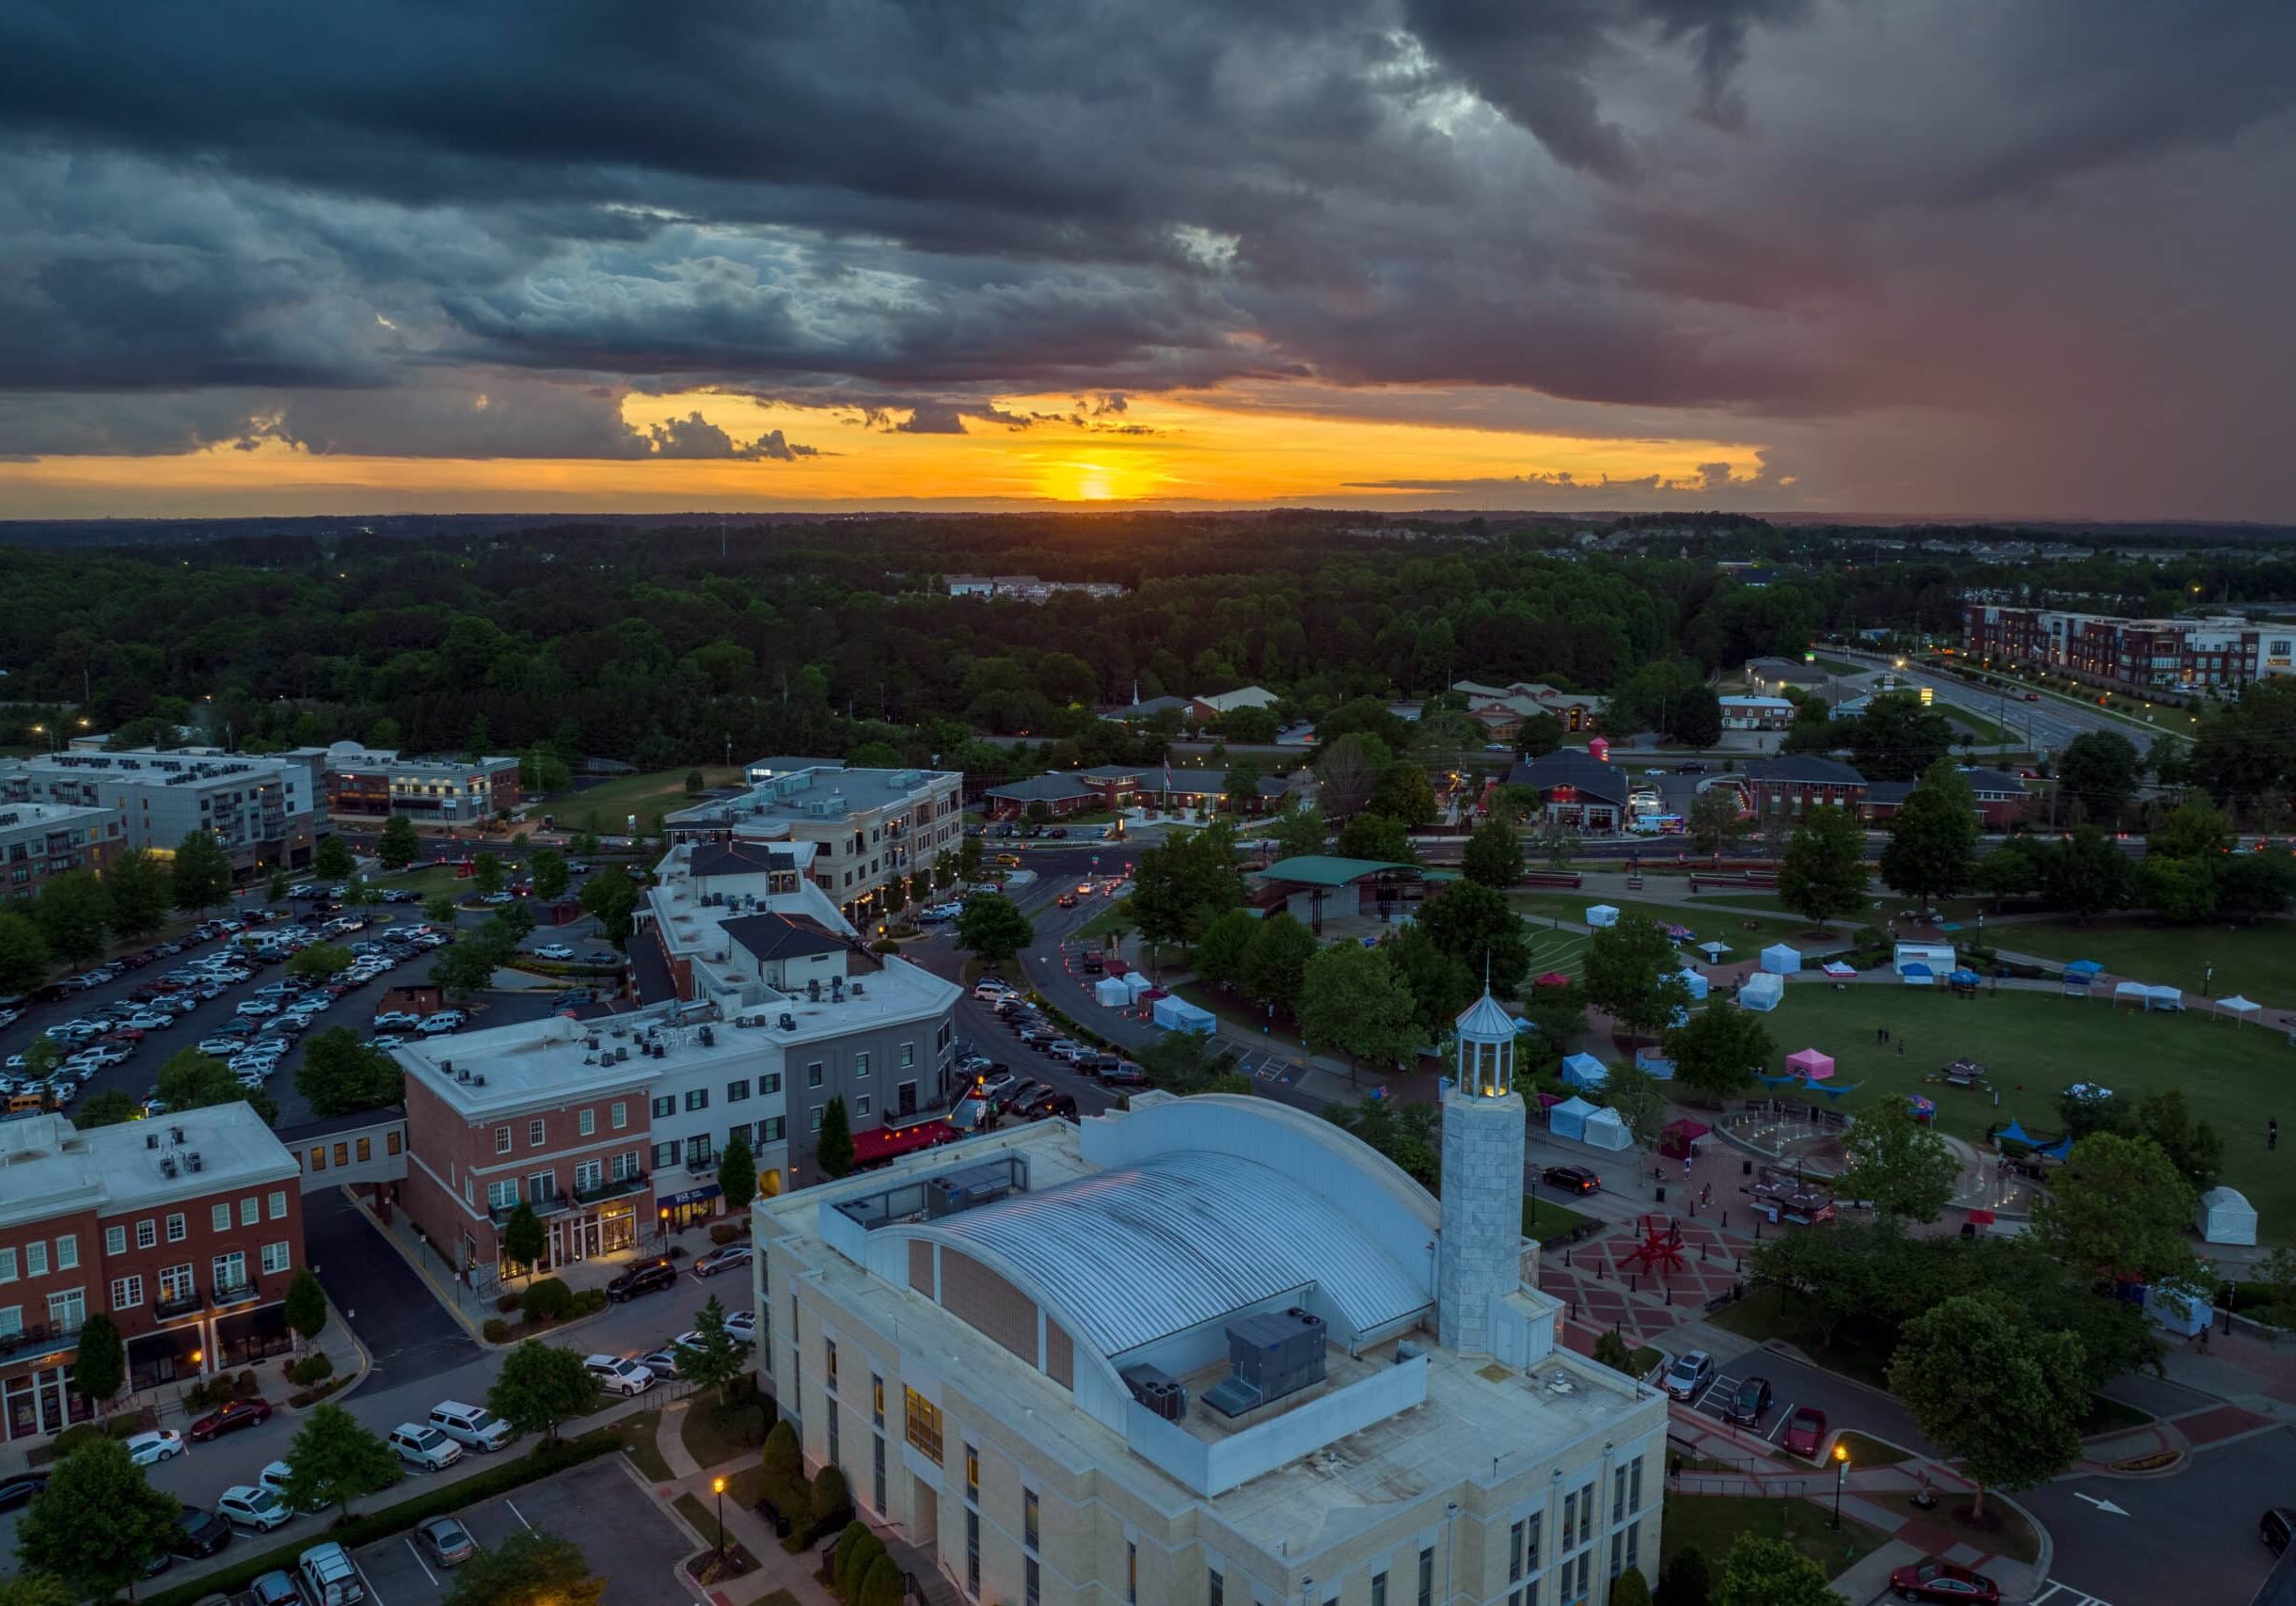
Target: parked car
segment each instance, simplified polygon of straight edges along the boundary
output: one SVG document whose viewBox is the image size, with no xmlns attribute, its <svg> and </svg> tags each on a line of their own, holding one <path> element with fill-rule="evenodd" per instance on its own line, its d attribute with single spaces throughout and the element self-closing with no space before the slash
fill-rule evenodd
<svg viewBox="0 0 2296 1606">
<path fill-rule="evenodd" d="M 754 1343 L 755 1318 L 753 1310 L 745 1306 L 739 1309 L 727 1312 L 724 1321 L 725 1331 L 740 1343 L 747 1344 Z"/>
<path fill-rule="evenodd" d="M 441 1036 L 451 1032 L 464 1024 L 464 1016 L 460 1010 L 442 1010 L 424 1019 L 415 1029 L 423 1036 Z"/>
<path fill-rule="evenodd" d="M 1022 1113 L 1029 1121 L 1057 1118 L 1074 1120 L 1079 1112 L 1076 1099 L 1070 1094 L 1051 1092 L 1032 1102 Z"/>
<path fill-rule="evenodd" d="M 25 1504 L 48 1484 L 48 1474 L 40 1471 L 25 1471 L 0 1476 L 0 1511 L 11 1510 Z"/>
<path fill-rule="evenodd" d="M 135 1465 L 146 1466 L 184 1454 L 186 1449 L 182 1435 L 173 1430 L 163 1429 L 144 1432 L 131 1436 L 124 1442 Z"/>
<path fill-rule="evenodd" d="M 1665 1375 L 1664 1387 L 1670 1396 L 1686 1400 L 1693 1398 L 1714 1380 L 1717 1366 L 1709 1353 L 1701 1350 L 1693 1350 L 1686 1353 L 1675 1360 Z"/>
<path fill-rule="evenodd" d="M 676 1381 L 680 1375 L 680 1357 L 674 1348 L 664 1347 L 638 1357 L 638 1364 L 643 1366 L 658 1379 L 664 1381 Z"/>
<path fill-rule="evenodd" d="M 1828 1418 L 1824 1412 L 1813 1407 L 1803 1407 L 1797 1409 L 1789 1419 L 1781 1439 L 1782 1448 L 1789 1454 L 1813 1461 L 1819 1460 L 1828 1428 Z"/>
<path fill-rule="evenodd" d="M 292 1574 L 281 1570 L 272 1570 L 264 1573 L 253 1580 L 245 1595 L 234 1598 L 245 1606 L 304 1606 L 305 1598 Z"/>
<path fill-rule="evenodd" d="M 1956 1603 L 1959 1606 L 1999 1606 L 2003 1597 L 1995 1581 L 1972 1569 L 1941 1561 L 1932 1560 L 1898 1567 L 1891 1574 L 1891 1588 L 1899 1598 L 1921 1601 Z"/>
<path fill-rule="evenodd" d="M 182 1558 L 201 1559 L 213 1555 L 230 1542 L 233 1534 L 232 1524 L 215 1513 L 187 1504 L 181 1507 L 167 1547 L 171 1554 Z"/>
<path fill-rule="evenodd" d="M 1726 1408 L 1727 1419 L 1734 1424 L 1760 1427 L 1763 1418 L 1773 1403 L 1772 1386 L 1766 1378 L 1755 1375 L 1741 1380 L 1733 1393 Z"/>
<path fill-rule="evenodd" d="M 678 1272 L 675 1264 L 666 1255 L 633 1264 L 610 1280 L 605 1290 L 610 1301 L 622 1302 L 641 1294 L 659 1291 L 673 1286 L 677 1280 Z"/>
<path fill-rule="evenodd" d="M 403 1462 L 417 1471 L 436 1471 L 453 1464 L 461 1458 L 463 1447 L 432 1425 L 404 1423 L 391 1430 L 387 1441 Z"/>
<path fill-rule="evenodd" d="M 1145 1070 L 1134 1062 L 1116 1058 L 1113 1063 L 1101 1064 L 1094 1073 L 1105 1087 L 1144 1087 L 1149 1085 L 1150 1079 Z"/>
<path fill-rule="evenodd" d="M 1600 1191 L 1601 1182 L 1599 1175 L 1588 1168 L 1565 1165 L 1545 1167 L 1540 1175 L 1545 1185 L 1569 1193 L 1587 1196 Z"/>
<path fill-rule="evenodd" d="M 304 1594 L 317 1606 L 356 1606 L 369 1598 L 361 1574 L 342 1546 L 330 1541 L 303 1551 L 298 1559 L 297 1573 Z"/>
<path fill-rule="evenodd" d="M 748 1265 L 753 1258 L 750 1245 L 736 1243 L 715 1248 L 695 1258 L 692 1267 L 693 1276 L 705 1279 L 725 1271 Z"/>
<path fill-rule="evenodd" d="M 277 1014 L 279 1010 L 278 1004 L 271 1000 L 259 997 L 252 997 L 243 1001 L 236 1006 L 234 1014 L 244 1017 L 256 1018 Z"/>
<path fill-rule="evenodd" d="M 2285 1507 L 2272 1507 L 2265 1510 L 2259 1519 L 2259 1533 L 2264 1544 L 2276 1554 L 2286 1551 L 2296 1534 L 2296 1509 Z M 0 1508 L 5 1506 L 5 1499 L 0 1497 Z"/>
<path fill-rule="evenodd" d="M 467 1530 L 451 1517 L 435 1517 L 421 1522 L 416 1529 L 417 1541 L 435 1565 L 442 1568 L 451 1567 L 470 1558 L 476 1551 L 476 1545 Z"/>
<path fill-rule="evenodd" d="M 656 1379 L 654 1372 L 640 1362 L 624 1358 L 594 1354 L 585 1358 L 584 1366 L 607 1391 L 626 1396 L 641 1392 L 652 1387 Z"/>
<path fill-rule="evenodd" d="M 267 1422 L 274 1411 L 269 1402 L 260 1399 L 231 1401 L 194 1422 L 188 1431 L 194 1442 L 207 1442 L 222 1435 Z"/>
<path fill-rule="evenodd" d="M 482 1452 L 491 1452 L 502 1448 L 513 1437 L 510 1425 L 484 1407 L 448 1399 L 434 1407 L 429 1414 L 429 1424 L 458 1443 Z"/>
<path fill-rule="evenodd" d="M 254 1485 L 235 1485 L 226 1489 L 216 1503 L 216 1514 L 237 1525 L 267 1533 L 293 1519 L 294 1513 L 272 1491 Z"/>
<path fill-rule="evenodd" d="M 372 1028 L 378 1031 L 400 1028 L 419 1028 L 423 1018 L 409 1011 L 387 1010 L 376 1013 L 371 1020 Z"/>
<path fill-rule="evenodd" d="M 534 951 L 538 957 L 547 960 L 561 962 L 570 962 L 576 958 L 576 950 L 562 944 L 550 944 L 537 947 Z"/>
<path fill-rule="evenodd" d="M 228 1057 L 240 1051 L 242 1044 L 241 1038 L 220 1035 L 200 1040 L 196 1046 L 198 1053 L 218 1057 Z"/>
</svg>

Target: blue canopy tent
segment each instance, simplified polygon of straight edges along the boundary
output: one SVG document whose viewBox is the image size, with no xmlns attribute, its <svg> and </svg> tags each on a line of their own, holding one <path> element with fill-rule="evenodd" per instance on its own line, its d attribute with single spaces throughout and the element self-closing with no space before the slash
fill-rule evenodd
<svg viewBox="0 0 2296 1606">
<path fill-rule="evenodd" d="M 1910 986 L 1926 987 L 1934 985 L 1934 973 L 1928 965 L 1914 962 L 1900 966 L 1900 974 L 1904 984 Z"/>
<path fill-rule="evenodd" d="M 1710 987 L 1709 979 L 1701 972 L 1692 967 L 1685 967 L 1677 973 L 1686 987 L 1688 998 L 1693 1001 L 1700 1001 L 1708 998 Z"/>
<path fill-rule="evenodd" d="M 2017 1120 L 2013 1119 L 2006 1126 L 2000 1129 L 1996 1135 L 1996 1139 L 2013 1141 L 2029 1148 L 2038 1148 L 2039 1140 L 2024 1130 Z"/>
<path fill-rule="evenodd" d="M 2103 966 L 2098 962 L 2082 960 L 2068 962 L 2065 968 L 2065 976 L 2069 979 L 2077 978 L 2084 981 L 2092 980 L 2102 972 Z"/>
<path fill-rule="evenodd" d="M 1600 1060 L 1591 1055 L 1581 1052 L 1566 1057 L 1561 1067 L 1561 1076 L 1566 1084 L 1583 1089 L 1602 1086 L 1607 1078 L 1607 1069 Z"/>
<path fill-rule="evenodd" d="M 1548 1113 L 1549 1127 L 1553 1137 L 1584 1141 L 1586 1119 L 1599 1107 L 1575 1097 L 1552 1107 Z"/>
<path fill-rule="evenodd" d="M 1675 1063 L 1659 1049 L 1645 1047 L 1637 1050 L 1634 1062 L 1638 1068 L 1658 1080 L 1671 1080 L 1675 1073 Z"/>
<path fill-rule="evenodd" d="M 2034 1152 L 2037 1154 L 2061 1161 L 2067 1158 L 2073 1140 L 2069 1134 L 2055 1142 L 2045 1146 L 2036 1147 Z"/>
</svg>

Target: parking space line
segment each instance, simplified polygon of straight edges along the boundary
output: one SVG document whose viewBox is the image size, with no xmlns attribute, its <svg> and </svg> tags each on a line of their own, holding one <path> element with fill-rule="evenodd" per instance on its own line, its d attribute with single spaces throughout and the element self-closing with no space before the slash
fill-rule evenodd
<svg viewBox="0 0 2296 1606">
<path fill-rule="evenodd" d="M 1785 1424 L 1791 1420 L 1794 1407 L 1792 1402 L 1788 1402 L 1777 1409 L 1777 1419 L 1771 1429 L 1764 1436 L 1766 1440 L 1774 1442 Z"/>
<path fill-rule="evenodd" d="M 505 1497 L 503 1503 L 530 1531 L 533 1531 L 533 1524 L 526 1519 L 514 1502 Z"/>
<path fill-rule="evenodd" d="M 419 1550 L 410 1535 L 404 1540 L 412 1557 L 426 1578 L 435 1587 L 438 1582 L 435 1577 L 421 1560 Z"/>
<path fill-rule="evenodd" d="M 367 1595 L 375 1606 L 387 1606 L 372 1578 L 365 1573 L 363 1566 L 354 1559 L 353 1566 L 366 1588 Z"/>
</svg>

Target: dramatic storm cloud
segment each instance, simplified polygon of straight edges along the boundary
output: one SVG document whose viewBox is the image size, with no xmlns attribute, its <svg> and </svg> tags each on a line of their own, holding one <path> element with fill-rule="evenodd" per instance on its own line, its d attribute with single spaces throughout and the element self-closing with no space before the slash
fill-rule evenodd
<svg viewBox="0 0 2296 1606">
<path fill-rule="evenodd" d="M 1710 504 L 1894 511 L 2296 517 L 2282 426 L 2295 340 L 2285 296 L 2296 256 L 2296 12 L 2286 6 L 1814 0 L 1172 0 L 1155 6 L 990 0 L 961 6 L 697 0 L 664 13 L 597 4 L 230 1 L 169 8 L 18 0 L 0 13 L 0 460 L 304 455 L 739 465 L 761 497 L 803 473 L 813 499 L 872 501 L 872 476 L 934 451 L 930 495 L 1064 494 L 990 468 L 1080 442 L 1146 453 L 1123 495 L 1574 506 Z M 1305 487 L 1205 468 L 1224 424 L 1301 418 L 1431 428 Z M 1424 444 L 1454 429 L 1522 432 L 1521 457 L 1460 460 Z"/>
</svg>

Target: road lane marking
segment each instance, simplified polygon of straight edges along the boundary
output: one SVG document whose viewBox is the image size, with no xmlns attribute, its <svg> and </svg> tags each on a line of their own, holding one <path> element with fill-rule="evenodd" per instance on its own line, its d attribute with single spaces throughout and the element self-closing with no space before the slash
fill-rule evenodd
<svg viewBox="0 0 2296 1606">
<path fill-rule="evenodd" d="M 410 1535 L 404 1541 L 419 1568 L 422 1570 L 427 1580 L 435 1587 L 438 1581 L 422 1561 L 420 1553 Z"/>
<path fill-rule="evenodd" d="M 533 1524 L 525 1518 L 514 1502 L 506 1498 L 504 1503 L 507 1509 L 522 1522 L 530 1531 L 533 1531 Z"/>
<path fill-rule="evenodd" d="M 2103 1514 L 2126 1516 L 2130 1514 L 2127 1510 L 2106 1499 L 2101 1499 L 2077 1490 L 2073 1492 L 2075 1498 L 2080 1499 L 2091 1504 Z"/>
</svg>

